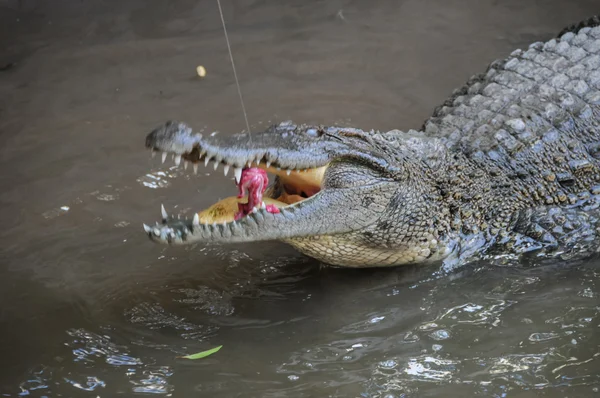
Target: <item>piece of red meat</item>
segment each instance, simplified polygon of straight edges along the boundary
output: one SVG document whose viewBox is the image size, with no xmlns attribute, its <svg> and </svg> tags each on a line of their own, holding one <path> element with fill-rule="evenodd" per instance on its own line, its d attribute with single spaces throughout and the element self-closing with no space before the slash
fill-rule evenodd
<svg viewBox="0 0 600 398">
<path fill-rule="evenodd" d="M 238 213 L 237 211 L 233 219 L 238 220 L 249 214 L 256 207 L 260 208 L 263 201 L 263 196 L 268 184 L 268 180 L 267 173 L 263 170 L 259 168 L 244 168 L 238 185 L 238 198 L 243 198 L 247 190 L 248 194 L 248 200 L 246 204 L 238 203 Z M 274 205 L 270 204 L 266 206 L 266 210 L 271 213 L 276 214 L 280 212 L 278 208 Z"/>
</svg>

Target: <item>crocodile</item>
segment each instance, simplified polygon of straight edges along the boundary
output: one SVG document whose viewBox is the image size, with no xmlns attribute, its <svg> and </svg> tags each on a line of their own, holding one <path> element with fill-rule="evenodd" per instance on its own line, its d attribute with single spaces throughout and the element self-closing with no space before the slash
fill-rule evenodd
<svg viewBox="0 0 600 398">
<path fill-rule="evenodd" d="M 269 186 L 254 192 L 255 202 L 246 197 L 246 211 L 215 220 L 200 212 L 185 220 L 170 217 L 163 209 L 162 223 L 143 227 L 152 241 L 170 244 L 255 242 L 269 240 L 282 241 L 322 263 L 344 267 L 379 267 L 473 258 L 496 253 L 564 252 L 565 248 L 582 248 L 585 242 L 596 242 L 598 216 L 594 214 L 600 192 L 600 15 L 569 26 L 547 42 L 534 42 L 526 50 L 517 49 L 505 58 L 492 62 L 484 72 L 473 76 L 432 113 L 419 130 L 391 131 L 364 130 L 352 127 L 281 123 L 260 132 L 203 136 L 181 121 L 169 121 L 146 135 L 146 147 L 155 153 L 172 154 L 177 165 L 191 162 L 196 170 L 199 163 L 223 165 L 225 176 L 231 168 L 239 187 L 246 172 L 262 170 L 275 177 Z"/>
</svg>

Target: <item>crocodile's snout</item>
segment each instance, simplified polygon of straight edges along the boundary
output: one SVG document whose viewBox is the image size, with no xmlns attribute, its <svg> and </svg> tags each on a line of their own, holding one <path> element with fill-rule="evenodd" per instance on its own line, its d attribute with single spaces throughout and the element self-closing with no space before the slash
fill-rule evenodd
<svg viewBox="0 0 600 398">
<path fill-rule="evenodd" d="M 189 154 L 191 155 L 202 139 L 202 134 L 196 134 L 192 133 L 192 129 L 184 123 L 175 121 L 169 121 L 158 127 L 148 134 L 145 141 L 146 147 L 158 151 L 173 153 L 176 155 Z"/>
</svg>

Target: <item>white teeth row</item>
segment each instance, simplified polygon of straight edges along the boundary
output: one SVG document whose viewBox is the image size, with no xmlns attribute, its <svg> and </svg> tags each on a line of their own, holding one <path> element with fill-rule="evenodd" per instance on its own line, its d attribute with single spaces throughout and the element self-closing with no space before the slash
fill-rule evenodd
<svg viewBox="0 0 600 398">
<path fill-rule="evenodd" d="M 233 167 L 235 180 L 238 185 L 241 179 L 242 172 L 242 168 L 237 167 Z M 231 165 L 225 164 L 223 170 L 225 176 L 227 176 L 232 166 Z M 213 168 L 215 171 L 217 170 L 220 163 L 221 162 L 215 161 L 214 160 L 214 164 Z M 207 167 L 211 159 L 207 157 L 204 159 L 204 163 L 205 167 Z M 197 163 L 194 163 L 194 173 L 197 173 Z"/>
<path fill-rule="evenodd" d="M 234 166 L 234 175 L 236 182 L 238 185 L 241 179 L 242 169 Z M 182 159 L 181 155 L 174 155 L 174 161 L 177 167 L 180 165 Z M 224 175 L 227 176 L 231 166 L 226 164 L 224 166 Z M 290 175 L 292 171 L 301 172 L 307 170 L 297 170 L 285 169 L 286 174 Z M 204 162 L 205 167 L 207 167 L 212 158 L 205 157 Z M 162 164 L 166 161 L 167 156 L 167 152 L 162 152 Z M 193 163 L 194 174 L 197 174 L 198 170 L 198 163 Z M 216 171 L 220 163 L 215 159 L 213 167 Z M 187 169 L 188 165 L 188 161 L 184 159 L 184 169 L 188 170 Z M 271 162 L 267 161 L 265 164 L 268 169 L 271 165 Z M 257 166 L 260 164 L 260 160 L 258 158 L 255 162 Z M 252 163 L 250 160 L 248 163 L 248 168 L 252 167 Z M 279 171 L 281 171 L 280 167 L 275 168 Z M 153 158 L 156 152 L 152 152 Z"/>
<path fill-rule="evenodd" d="M 198 214 L 199 213 L 195 213 L 192 222 L 194 227 L 198 227 L 202 224 L 200 224 L 200 220 Z M 223 226 L 227 225 L 227 222 L 223 222 L 222 224 Z M 216 226 L 217 224 L 216 222 L 211 225 Z M 208 224 L 203 224 L 206 225 L 210 225 Z M 235 223 L 235 221 L 232 222 Z"/>
<path fill-rule="evenodd" d="M 156 237 L 161 236 L 161 225 L 157 222 L 155 227 L 151 227 L 143 223 L 144 230 L 148 233 L 153 233 Z M 161 204 L 161 216 L 164 224 L 168 221 L 169 216 L 163 204 Z M 195 213 L 192 222 L 193 227 L 201 227 L 200 219 L 198 213 Z M 262 201 L 260 207 L 255 206 L 250 213 L 255 213 L 261 209 L 266 209 L 266 205 L 264 201 Z M 169 234 L 171 238 L 175 236 L 173 228 L 169 228 Z M 222 222 L 222 226 L 226 226 L 229 222 Z M 212 227 L 216 227 L 218 223 L 212 223 Z M 231 222 L 236 224 L 235 220 Z M 207 226 L 210 224 L 202 224 Z"/>
</svg>

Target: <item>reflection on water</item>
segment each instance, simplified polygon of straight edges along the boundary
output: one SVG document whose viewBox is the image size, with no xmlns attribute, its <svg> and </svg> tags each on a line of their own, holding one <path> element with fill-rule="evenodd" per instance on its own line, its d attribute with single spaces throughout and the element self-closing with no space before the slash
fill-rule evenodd
<svg viewBox="0 0 600 398">
<path fill-rule="evenodd" d="M 235 192 L 233 181 L 210 169 L 186 170 L 150 157 L 143 149 L 144 134 L 169 117 L 184 120 L 200 131 L 238 132 L 245 127 L 214 1 L 100 2 L 9 2 L 0 6 L 0 87 L 11 96 L 0 97 L 0 162 L 5 173 L 2 178 L 3 227 L 0 231 L 0 317 L 2 324 L 0 395 L 10 397 L 104 397 L 140 395 L 230 397 L 323 397 L 494 396 L 593 396 L 600 386 L 599 285 L 598 257 L 580 258 L 569 253 L 547 260 L 497 257 L 442 273 L 439 265 L 382 270 L 349 270 L 325 268 L 281 244 L 263 242 L 236 246 L 198 245 L 171 249 L 146 240 L 140 223 L 158 217 L 161 202 L 181 218 Z M 546 39 L 568 24 L 597 12 L 597 0 L 527 2 L 517 1 L 417 2 L 340 0 L 325 2 L 263 2 L 238 0 L 223 4 L 253 131 L 283 120 L 383 129 L 417 127 L 446 96 L 489 62 L 535 40 Z M 194 362 L 177 357 L 224 345 L 217 354 Z M 207 67 L 207 78 L 198 81 L 194 76 L 197 64 Z"/>
</svg>

